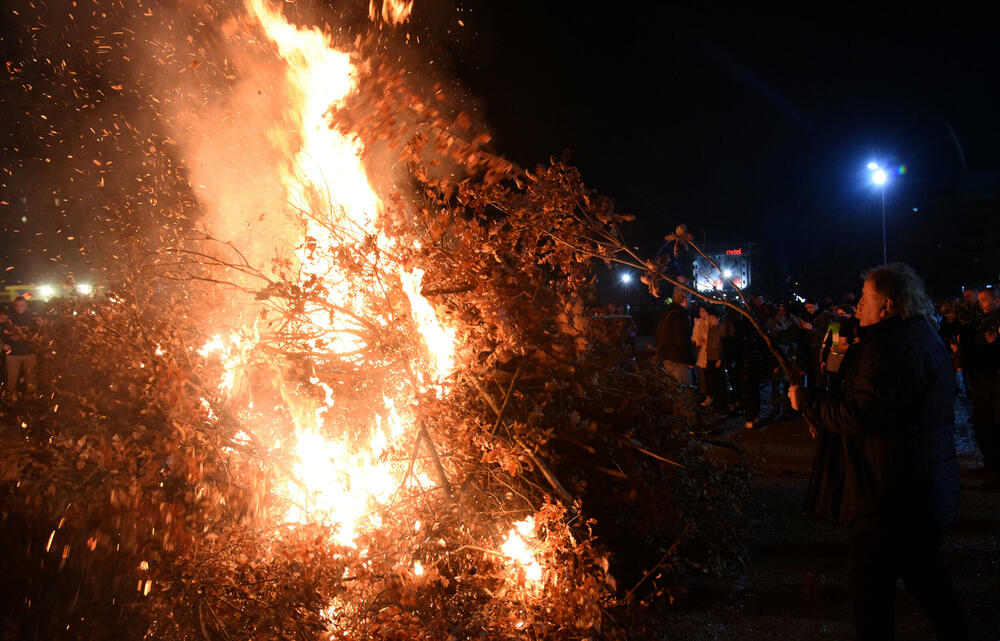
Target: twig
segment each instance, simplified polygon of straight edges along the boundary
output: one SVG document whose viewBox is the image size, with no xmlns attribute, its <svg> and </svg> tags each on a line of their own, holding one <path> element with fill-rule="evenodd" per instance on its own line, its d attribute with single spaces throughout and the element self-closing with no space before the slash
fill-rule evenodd
<svg viewBox="0 0 1000 641">
<path fill-rule="evenodd" d="M 423 430 L 419 430 L 416 437 L 410 458 L 407 470 L 400 485 L 401 490 L 407 483 L 412 472 L 423 436 Z"/>
<path fill-rule="evenodd" d="M 465 378 L 470 381 L 496 415 L 500 418 L 501 410 L 493 398 L 475 376 L 467 373 L 465 374 Z"/>
<path fill-rule="evenodd" d="M 653 458 L 677 467 L 684 469 L 686 469 L 686 466 L 664 457 L 641 447 L 627 438 L 620 438 L 620 442 L 641 452 Z"/>
<path fill-rule="evenodd" d="M 545 463 L 540 460 L 524 443 L 511 433 L 511 438 L 522 448 L 539 470 L 553 489 L 566 501 L 572 501 L 572 496 L 559 481 Z M 502 410 L 489 393 L 475 377 L 469 373 L 464 376 L 470 380 L 496 414 L 499 422 L 509 429 L 508 425 L 502 421 Z"/>
<path fill-rule="evenodd" d="M 472 550 L 505 558 L 509 558 L 501 552 L 469 544 L 458 547 L 450 553 L 454 554 L 466 550 Z"/>
<path fill-rule="evenodd" d="M 572 497 L 570 494 L 554 475 L 544 462 L 539 459 L 525 444 L 516 437 L 513 437 L 516 443 L 524 450 L 552 487 L 565 501 L 572 502 Z"/>
<path fill-rule="evenodd" d="M 496 421 L 490 433 L 494 435 L 502 423 L 504 412 L 512 395 L 515 386 L 523 371 L 527 359 L 522 357 L 509 385 L 502 404 L 499 409 Z"/>
<path fill-rule="evenodd" d="M 598 465 L 592 463 L 591 467 L 596 470 L 604 473 L 610 476 L 624 480 L 627 480 L 628 477 L 620 470 L 613 469 Z"/>
<path fill-rule="evenodd" d="M 426 444 L 439 477 L 439 480 L 444 487 L 449 497 L 454 498 L 451 485 L 447 477 L 446 473 L 438 455 L 434 442 L 427 430 L 425 425 L 421 424 L 419 432 Z"/>
<path fill-rule="evenodd" d="M 692 241 L 688 241 L 689 245 L 694 248 L 696 252 L 704 258 L 734 289 L 737 293 L 744 306 L 749 310 L 749 305 L 745 298 L 742 289 L 733 282 L 718 265 L 717 263 L 708 256 Z"/>
<path fill-rule="evenodd" d="M 646 572 L 636 585 L 626 593 L 624 600 L 627 602 L 631 600 L 632 596 L 635 592 L 645 581 L 655 571 L 659 568 L 668 557 L 676 553 L 677 548 L 694 523 L 693 521 L 689 521 L 682 532 L 675 541 L 654 566 Z"/>
</svg>

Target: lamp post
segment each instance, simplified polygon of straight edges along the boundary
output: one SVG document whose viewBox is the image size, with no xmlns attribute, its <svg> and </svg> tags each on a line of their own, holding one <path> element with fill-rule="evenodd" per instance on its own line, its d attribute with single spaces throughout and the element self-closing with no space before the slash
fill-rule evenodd
<svg viewBox="0 0 1000 641">
<path fill-rule="evenodd" d="M 871 179 L 872 183 L 879 187 L 881 204 L 882 230 L 883 265 L 887 264 L 886 235 L 885 201 L 884 188 L 888 178 L 888 173 L 876 163 L 870 162 L 867 166 L 871 173 Z"/>
<path fill-rule="evenodd" d="M 626 313 L 629 313 L 629 296 L 630 284 L 632 280 L 631 274 L 627 272 L 621 274 L 620 278 L 620 282 L 624 290 L 624 296 L 623 294 L 624 301 L 626 308 Z"/>
</svg>

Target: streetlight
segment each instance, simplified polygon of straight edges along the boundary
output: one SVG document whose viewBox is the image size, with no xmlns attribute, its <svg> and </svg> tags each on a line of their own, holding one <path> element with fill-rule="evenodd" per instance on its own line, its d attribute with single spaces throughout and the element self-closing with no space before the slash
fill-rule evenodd
<svg viewBox="0 0 1000 641">
<path fill-rule="evenodd" d="M 622 272 L 619 279 L 624 291 L 623 296 L 623 302 L 626 308 L 626 314 L 630 313 L 629 297 L 630 291 L 630 286 L 633 278 L 630 272 Z"/>
<path fill-rule="evenodd" d="M 871 179 L 872 183 L 879 187 L 881 202 L 882 228 L 883 264 L 887 264 L 886 237 L 885 202 L 884 191 L 884 187 L 888 179 L 888 173 L 875 162 L 869 162 L 867 167 L 871 173 Z"/>
</svg>

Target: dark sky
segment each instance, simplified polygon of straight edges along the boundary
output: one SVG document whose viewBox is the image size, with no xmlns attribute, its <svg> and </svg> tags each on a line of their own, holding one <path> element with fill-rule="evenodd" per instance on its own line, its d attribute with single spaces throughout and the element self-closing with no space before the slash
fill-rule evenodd
<svg viewBox="0 0 1000 641">
<path fill-rule="evenodd" d="M 583 3 L 558 1 L 418 0 L 408 31 L 423 35 L 421 46 L 475 97 L 495 135 L 495 148 L 523 164 L 533 165 L 568 149 L 589 185 L 616 199 L 619 211 L 639 218 L 626 232 L 645 253 L 656 252 L 666 231 L 683 222 L 708 243 L 757 243 L 762 260 L 777 273 L 788 272 L 816 291 L 856 282 L 858 270 L 881 260 L 881 234 L 878 194 L 867 182 L 866 163 L 872 160 L 907 168 L 886 189 L 890 257 L 924 265 L 937 259 L 955 261 L 955 242 L 934 243 L 937 233 L 946 236 L 963 196 L 995 193 L 1000 156 L 999 28 L 994 20 L 951 3 L 944 8 L 897 11 L 873 8 L 776 14 L 749 6 L 702 2 L 689 6 L 644 6 L 657 3 Z M 66 58 L 86 69 L 101 47 L 128 37 L 100 19 L 101 3 L 91 3 L 66 27 L 64 4 L 22 1 L 4 7 L 3 56 L 26 71 L 4 77 L 2 116 L 10 124 L 4 148 L 3 201 L 1 207 L 4 263 L 23 267 L 6 273 L 8 280 L 30 280 L 47 260 L 52 272 L 63 263 L 74 265 L 72 242 L 48 240 L 73 212 L 49 213 L 22 225 L 14 200 L 25 192 L 57 197 L 64 172 L 86 177 L 74 183 L 73 196 L 93 190 L 106 168 L 92 164 L 114 158 L 114 149 L 52 162 L 53 129 L 89 131 L 97 121 L 110 130 L 110 138 L 83 134 L 60 145 L 98 151 L 121 133 L 111 124 L 129 122 L 137 142 L 147 146 L 151 112 L 142 96 L 116 97 L 104 67 L 89 68 L 90 80 L 67 82 L 57 63 L 67 42 L 99 33 L 105 40 Z M 91 111 L 68 108 L 74 83 L 87 87 Z M 144 4 L 124 2 L 115 11 L 145 11 Z"/>
<path fill-rule="evenodd" d="M 649 8 L 633 3 L 605 3 L 588 12 L 571 2 L 482 2 L 473 5 L 464 22 L 479 35 L 456 53 L 458 74 L 486 104 L 487 117 L 498 133 L 497 147 L 529 163 L 568 148 L 592 186 L 616 198 L 620 210 L 640 217 L 629 233 L 645 250 L 654 252 L 664 232 L 683 221 L 707 241 L 737 244 L 756 240 L 771 261 L 783 264 L 818 288 L 854 282 L 861 267 L 881 261 L 881 235 L 878 195 L 867 182 L 869 160 L 906 166 L 907 173 L 894 179 L 886 191 L 890 259 L 919 260 L 903 237 L 914 235 L 914 227 L 948 224 L 946 203 L 960 193 L 968 176 L 1000 169 L 1000 86 L 997 82 L 1000 36 L 996 21 L 950 4 L 947 9 L 895 11 L 865 10 L 800 14 L 762 12 L 746 2 L 734 7 L 717 3 Z M 912 207 L 925 214 L 917 226 Z M 829 277 L 841 264 L 844 278 Z"/>
</svg>

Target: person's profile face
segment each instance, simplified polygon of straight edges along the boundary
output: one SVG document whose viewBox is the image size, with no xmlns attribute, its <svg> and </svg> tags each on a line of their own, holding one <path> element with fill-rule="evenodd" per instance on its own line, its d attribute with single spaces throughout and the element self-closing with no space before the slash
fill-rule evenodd
<svg viewBox="0 0 1000 641">
<path fill-rule="evenodd" d="M 888 298 L 876 290 L 870 280 L 866 280 L 863 289 L 862 297 L 858 303 L 856 315 L 859 320 L 862 327 L 873 325 L 881 321 L 884 317 L 888 315 Z"/>
<path fill-rule="evenodd" d="M 963 291 L 963 297 L 965 302 L 970 305 L 975 305 L 977 301 L 977 292 L 973 289 L 967 289 Z"/>
</svg>

